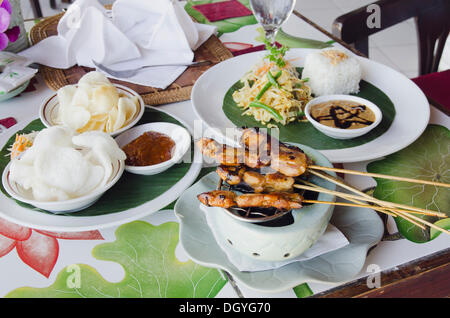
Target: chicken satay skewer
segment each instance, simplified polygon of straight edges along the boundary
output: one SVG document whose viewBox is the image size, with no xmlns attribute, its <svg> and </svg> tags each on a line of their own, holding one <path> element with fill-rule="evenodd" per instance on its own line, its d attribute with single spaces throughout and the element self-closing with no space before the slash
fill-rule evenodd
<svg viewBox="0 0 450 318">
<path fill-rule="evenodd" d="M 271 208 L 275 208 L 278 210 L 287 210 L 298 209 L 302 207 L 301 203 L 303 199 L 301 195 L 297 193 L 277 193 L 263 194 L 259 193 L 236 195 L 233 191 L 219 190 L 214 190 L 208 192 L 200 193 L 197 197 L 204 205 L 218 207 L 227 208 L 238 207 L 245 208 L 250 207 Z"/>
<path fill-rule="evenodd" d="M 294 178 L 283 176 L 279 173 L 264 175 L 254 171 L 248 171 L 252 173 L 250 178 L 246 177 L 247 172 L 245 167 L 233 167 L 221 166 L 216 170 L 221 179 L 219 180 L 227 182 L 232 179 L 231 185 L 244 185 L 254 190 L 255 193 L 264 192 L 274 192 L 273 189 L 278 189 L 278 192 L 292 192 L 296 186 Z M 444 213 L 426 210 L 412 211 L 404 206 L 404 209 L 398 209 L 383 207 L 378 208 L 378 210 L 382 210 L 391 216 L 396 217 L 396 212 L 405 213 L 411 213 L 441 217 L 447 217 Z M 354 199 L 353 202 L 360 205 L 364 205 L 364 203 Z M 315 186 L 314 184 L 302 180 L 302 182 L 308 185 Z M 314 202 L 307 202 L 304 200 L 305 203 L 316 203 Z M 235 171 L 239 171 L 239 174 L 236 174 Z M 341 197 L 346 197 L 343 193 Z M 227 174 L 232 173 L 231 177 Z M 276 185 L 277 181 L 280 185 Z"/>
<path fill-rule="evenodd" d="M 251 128 L 247 128 L 243 130 L 240 143 L 243 146 L 248 149 L 268 149 L 272 152 L 279 148 L 280 152 L 278 160 L 278 164 L 282 164 L 286 165 L 287 161 L 285 155 L 289 146 L 279 141 L 266 133 L 262 133 L 259 129 Z M 450 188 L 450 184 L 435 181 L 415 179 L 411 178 L 381 174 L 357 171 L 353 170 L 336 168 L 326 167 L 315 165 L 311 162 L 305 161 L 306 165 L 301 167 L 303 169 L 310 172 L 313 170 L 328 171 L 373 177 L 378 178 L 408 182 L 413 183 L 423 184 Z M 263 142 L 269 143 L 269 147 L 264 147 Z M 298 156 L 298 152 L 294 152 L 293 157 Z M 297 147 L 291 147 L 291 149 L 295 149 Z M 271 156 L 273 161 L 273 156 Z"/>
<path fill-rule="evenodd" d="M 337 196 L 341 197 L 347 200 L 357 203 L 353 205 L 346 203 L 339 203 L 322 201 L 314 200 L 307 200 L 303 199 L 303 203 L 334 204 L 332 205 L 352 206 L 364 208 L 370 208 L 377 211 L 396 217 L 398 215 L 413 224 L 425 230 L 426 229 L 424 225 L 417 222 L 412 218 L 410 216 L 411 211 L 409 211 L 398 209 L 381 207 L 369 205 L 365 205 L 360 201 L 354 198 L 355 196 L 334 191 L 329 190 L 313 184 L 306 181 L 302 181 L 305 183 L 311 185 L 313 189 L 318 192 L 323 192 L 333 194 Z M 199 200 L 208 205 L 217 206 L 221 206 L 223 207 L 228 205 L 228 207 L 235 206 L 239 206 L 239 204 L 235 202 L 234 197 L 234 193 L 230 191 L 218 191 L 221 193 L 216 192 L 218 195 L 222 194 L 224 200 L 226 197 L 231 195 L 233 199 L 230 201 L 219 201 L 219 203 L 213 199 L 210 203 L 207 196 L 202 199 L 199 195 Z M 220 189 L 224 180 L 220 179 L 218 189 Z M 303 186 L 297 185 L 295 186 L 300 188 Z M 258 203 L 253 205 L 259 206 Z M 394 215 L 392 212 L 398 213 Z M 411 212 L 414 213 L 421 213 L 419 212 Z M 427 213 L 428 216 L 432 213 Z M 365 198 L 360 198 L 363 200 Z M 222 203 L 227 202 L 229 203 Z"/>
</svg>

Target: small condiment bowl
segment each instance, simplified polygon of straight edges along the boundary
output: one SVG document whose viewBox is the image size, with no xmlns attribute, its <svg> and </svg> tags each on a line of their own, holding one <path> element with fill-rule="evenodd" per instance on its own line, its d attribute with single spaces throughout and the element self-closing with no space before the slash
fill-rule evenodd
<svg viewBox="0 0 450 318">
<path fill-rule="evenodd" d="M 146 132 L 152 131 L 164 134 L 170 137 L 175 143 L 171 159 L 158 164 L 143 166 L 137 166 L 125 165 L 125 170 L 131 173 L 145 175 L 152 175 L 160 173 L 170 168 L 175 164 L 180 162 L 190 147 L 191 145 L 191 134 L 184 128 L 175 124 L 164 122 L 156 122 L 140 125 L 132 128 L 119 135 L 115 139 L 120 148 L 122 148 Z"/>
<path fill-rule="evenodd" d="M 112 164 L 113 171 L 111 175 L 104 186 L 94 189 L 94 191 L 86 195 L 67 200 L 55 201 L 38 201 L 30 198 L 31 196 L 30 190 L 25 190 L 18 184 L 10 179 L 10 168 L 12 161 L 8 163 L 2 174 L 2 183 L 4 188 L 9 195 L 16 200 L 56 214 L 71 213 L 83 210 L 93 204 L 108 190 L 115 185 L 122 175 L 124 170 L 125 164 L 123 160 L 118 160 Z"/>
<path fill-rule="evenodd" d="M 113 132 L 109 133 L 113 138 L 117 136 L 123 132 L 136 125 L 142 117 L 144 113 L 145 109 L 145 104 L 141 96 L 136 92 L 125 86 L 118 84 L 113 84 L 116 88 L 120 94 L 123 94 L 130 98 L 137 97 L 138 101 L 138 109 L 136 113 L 130 122 L 125 126 Z M 53 94 L 53 95 L 46 99 L 41 106 L 39 112 L 39 116 L 42 123 L 47 127 L 56 126 L 59 124 L 55 120 L 58 111 L 59 105 L 57 94 Z"/>
<path fill-rule="evenodd" d="M 305 116 L 314 127 L 326 135 L 333 138 L 338 139 L 349 139 L 359 137 L 366 134 L 377 126 L 381 121 L 382 117 L 382 113 L 378 106 L 368 100 L 356 96 L 348 95 L 325 95 L 312 99 L 305 107 Z M 334 100 L 355 102 L 367 106 L 375 115 L 375 121 L 370 125 L 365 127 L 354 129 L 347 129 L 330 127 L 326 125 L 320 123 L 314 119 L 312 117 L 310 112 L 312 107 L 317 104 Z"/>
</svg>

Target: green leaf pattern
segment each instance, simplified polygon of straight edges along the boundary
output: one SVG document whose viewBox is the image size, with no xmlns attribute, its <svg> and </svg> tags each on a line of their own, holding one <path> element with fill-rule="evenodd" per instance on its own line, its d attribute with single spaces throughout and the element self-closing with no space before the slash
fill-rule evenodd
<svg viewBox="0 0 450 318">
<path fill-rule="evenodd" d="M 419 138 L 413 144 L 398 152 L 388 156 L 381 160 L 370 163 L 367 168 L 369 172 L 435 181 L 446 183 L 450 183 L 450 131 L 445 127 L 431 124 Z M 450 190 L 447 188 L 382 179 L 376 179 L 377 185 L 374 192 L 376 198 L 384 200 L 442 212 L 450 216 Z M 400 233 L 406 238 L 414 242 L 421 243 L 426 242 L 437 237 L 437 233 L 422 229 L 398 217 L 395 220 Z M 439 222 L 445 226 L 449 227 L 449 222 L 435 217 L 416 215 L 430 222 Z"/>
<path fill-rule="evenodd" d="M 175 251 L 178 241 L 179 224 L 175 222 L 169 222 L 156 226 L 144 221 L 137 221 L 120 226 L 116 231 L 116 241 L 99 245 L 94 248 L 93 255 L 97 259 L 119 263 L 125 271 L 125 276 L 122 281 L 115 283 L 108 282 L 93 268 L 84 264 L 73 265 L 62 270 L 58 275 L 54 284 L 45 288 L 22 287 L 11 292 L 6 296 L 14 298 L 18 297 L 35 298 L 49 297 L 56 298 L 162 298 L 197 298 L 215 297 L 227 282 L 218 270 L 201 266 L 191 261 L 181 262 L 176 258 Z M 78 267 L 81 275 L 79 287 L 68 284 L 73 274 L 70 268 Z"/>
</svg>

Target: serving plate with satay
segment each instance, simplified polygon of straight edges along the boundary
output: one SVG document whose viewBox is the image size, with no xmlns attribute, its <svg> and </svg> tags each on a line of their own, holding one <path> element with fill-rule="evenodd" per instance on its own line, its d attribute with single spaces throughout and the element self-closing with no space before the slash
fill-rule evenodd
<svg viewBox="0 0 450 318">
<path fill-rule="evenodd" d="M 447 234 L 450 232 L 421 218 L 420 215 L 429 215 L 445 218 L 445 213 L 385 201 L 377 199 L 349 185 L 337 177 L 335 172 L 364 175 L 443 187 L 450 187 L 449 184 L 377 174 L 372 174 L 344 169 L 333 168 L 327 159 L 323 160 L 316 151 L 308 147 L 283 143 L 261 129 L 253 128 L 244 128 L 240 138 L 241 147 L 233 147 L 221 144 L 211 138 L 202 138 L 196 142 L 203 156 L 218 163 L 216 172 L 220 180 L 216 188 L 197 195 L 198 200 L 206 207 L 216 207 L 235 221 L 228 221 L 226 234 L 231 244 L 251 257 L 270 260 L 280 260 L 298 256 L 307 249 L 298 238 L 308 238 L 308 247 L 312 245 L 324 231 L 324 219 L 328 224 L 334 205 L 367 208 L 396 217 L 400 217 L 421 228 L 431 227 Z M 297 236 L 295 243 L 282 250 L 277 247 L 266 256 L 254 251 L 250 242 L 253 228 L 241 226 L 245 223 L 264 225 L 278 223 L 285 233 L 297 223 L 299 227 L 291 233 Z M 279 229 L 273 230 L 273 226 L 258 227 L 258 232 L 263 232 L 270 240 L 281 239 Z M 317 217 L 315 222 L 309 220 L 308 226 L 302 227 L 303 219 L 296 216 L 299 210 L 305 216 L 306 207 L 309 213 Z M 325 199 L 319 196 L 324 194 L 330 195 Z M 292 221 L 285 221 L 289 214 Z M 307 235 L 302 235 L 306 230 L 310 230 Z M 295 250 L 294 245 L 302 247 Z M 337 198 L 341 198 L 340 202 L 335 202 Z M 288 239 L 293 240 L 294 235 Z M 236 232 L 240 233 L 233 237 Z"/>
</svg>

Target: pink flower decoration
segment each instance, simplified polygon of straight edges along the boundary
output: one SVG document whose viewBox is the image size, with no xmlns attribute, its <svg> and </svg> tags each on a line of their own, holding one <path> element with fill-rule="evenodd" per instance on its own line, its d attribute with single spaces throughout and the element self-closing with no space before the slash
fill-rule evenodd
<svg viewBox="0 0 450 318">
<path fill-rule="evenodd" d="M 9 42 L 15 42 L 18 38 L 20 34 L 20 27 L 18 26 L 14 26 L 14 27 L 5 31 L 6 36 L 7 35 Z"/>
<path fill-rule="evenodd" d="M 9 42 L 15 42 L 18 38 L 21 32 L 20 27 L 16 26 L 9 29 L 8 28 L 10 24 L 11 20 L 12 8 L 9 0 L 3 0 L 0 5 L 0 50 L 4 50 L 8 45 Z"/>
<path fill-rule="evenodd" d="M 99 231 L 73 232 L 56 232 L 36 230 L 21 226 L 0 218 L 0 257 L 7 255 L 12 249 L 16 248 L 19 258 L 26 264 L 47 278 L 49 277 L 57 261 L 59 253 L 59 248 L 58 239 L 81 240 L 104 240 Z"/>
<path fill-rule="evenodd" d="M 0 7 L 5 9 L 11 16 L 12 13 L 12 7 L 9 1 L 10 0 L 3 0 L 0 5 Z"/>
<path fill-rule="evenodd" d="M 0 6 L 0 31 L 1 33 L 5 32 L 8 28 L 10 23 L 11 15 L 6 9 Z"/>
</svg>

